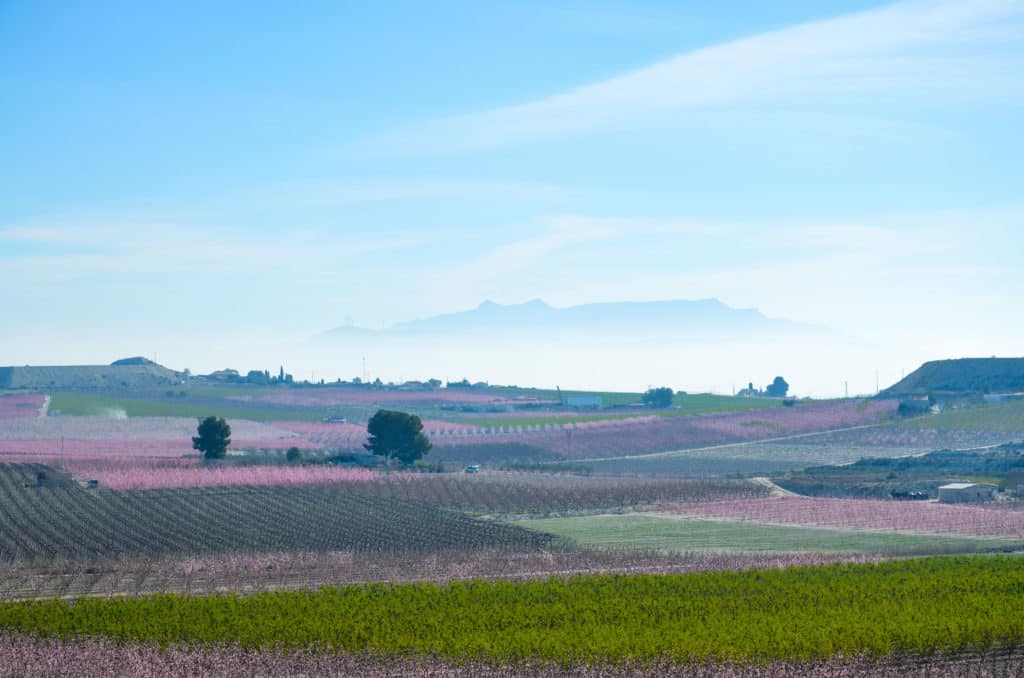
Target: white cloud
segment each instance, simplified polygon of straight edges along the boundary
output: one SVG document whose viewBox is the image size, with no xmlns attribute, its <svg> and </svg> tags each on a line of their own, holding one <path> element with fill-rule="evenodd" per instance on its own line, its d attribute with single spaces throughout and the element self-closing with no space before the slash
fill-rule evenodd
<svg viewBox="0 0 1024 678">
<path fill-rule="evenodd" d="M 1018 44 L 1024 33 L 1024 4 L 1019 0 L 933 0 L 902 3 L 829 20 L 817 21 L 695 50 L 601 82 L 589 84 L 536 101 L 471 114 L 428 121 L 369 142 L 371 148 L 399 153 L 473 150 L 540 139 L 635 120 L 655 114 L 757 99 L 784 99 L 807 94 L 879 92 L 898 94 L 928 90 L 937 95 L 963 97 L 967 91 L 1007 92 L 1024 83 L 1024 63 Z M 1018 51 L 994 56 L 988 51 L 1016 43 Z"/>
</svg>

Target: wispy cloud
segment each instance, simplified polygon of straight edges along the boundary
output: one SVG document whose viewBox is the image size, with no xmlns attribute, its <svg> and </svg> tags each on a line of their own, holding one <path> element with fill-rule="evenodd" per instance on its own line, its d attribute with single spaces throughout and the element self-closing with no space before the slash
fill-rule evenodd
<svg viewBox="0 0 1024 678">
<path fill-rule="evenodd" d="M 933 329 L 949 325 L 952 317 L 991 327 L 1012 324 L 1007 315 L 988 312 L 1024 290 L 1012 274 L 1020 259 L 1014 234 L 1024 227 L 1024 209 L 1005 208 L 879 215 L 841 220 L 714 222 L 592 217 L 580 214 L 548 218 L 537 234 L 508 241 L 465 263 L 432 276 L 423 286 L 424 304 L 434 297 L 459 307 L 467 307 L 488 296 L 508 303 L 538 297 L 562 307 L 586 302 L 717 297 L 737 307 L 755 307 L 773 316 L 826 325 L 854 332 L 919 327 Z M 756 256 L 738 261 L 738 243 Z M 680 252 L 680 257 L 663 257 L 662 252 Z M 644 236 L 654 236 L 641 246 Z"/>
<path fill-rule="evenodd" d="M 535 140 L 642 119 L 646 116 L 753 100 L 786 100 L 796 96 L 872 92 L 907 94 L 929 91 L 940 97 L 963 96 L 966 91 L 1008 92 L 1024 83 L 1024 55 L 1019 44 L 1024 32 L 1024 4 L 1019 0 L 931 0 L 907 2 L 828 20 L 812 22 L 692 51 L 612 78 L 523 104 L 425 122 L 369 142 L 371 148 L 397 153 L 469 151 Z M 1009 45 L 1007 53 L 997 51 Z"/>
<path fill-rule="evenodd" d="M 113 275 L 185 273 L 215 271 L 222 274 L 289 271 L 305 274 L 313 267 L 329 270 L 370 253 L 409 249 L 421 241 L 416 237 L 376 238 L 295 228 L 259 233 L 236 227 L 219 227 L 161 221 L 127 221 L 108 220 L 99 222 L 83 221 L 49 224 L 21 224 L 0 228 L 0 247 L 4 242 L 37 245 L 30 252 L 9 258 L 0 272 L 0 282 L 8 275 L 13 279 L 44 279 L 51 282 L 105 274 Z"/>
<path fill-rule="evenodd" d="M 221 197 L 217 202 L 222 205 L 231 206 L 242 203 L 264 207 L 303 207 L 366 203 L 436 201 L 487 201 L 504 200 L 527 201 L 547 201 L 565 198 L 569 192 L 561 187 L 539 182 L 495 179 L 475 179 L 452 177 L 399 177 L 377 178 L 342 177 L 334 178 L 285 181 Z"/>
<path fill-rule="evenodd" d="M 728 225 L 694 221 L 604 217 L 580 215 L 555 215 L 542 220 L 542 229 L 540 233 L 498 246 L 484 254 L 444 274 L 443 278 L 458 285 L 478 284 L 486 280 L 495 279 L 534 265 L 544 258 L 572 247 L 644 235 L 695 234 L 707 235 L 724 234 L 733 229 Z"/>
</svg>

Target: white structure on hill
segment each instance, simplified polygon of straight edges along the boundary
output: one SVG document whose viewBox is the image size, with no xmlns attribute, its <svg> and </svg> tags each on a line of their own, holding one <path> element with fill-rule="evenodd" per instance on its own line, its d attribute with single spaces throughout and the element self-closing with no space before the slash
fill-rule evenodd
<svg viewBox="0 0 1024 678">
<path fill-rule="evenodd" d="M 979 483 L 961 482 L 948 484 L 938 487 L 939 501 L 943 503 L 962 503 L 985 502 L 994 500 L 997 490 L 997 486 L 989 483 Z"/>
</svg>

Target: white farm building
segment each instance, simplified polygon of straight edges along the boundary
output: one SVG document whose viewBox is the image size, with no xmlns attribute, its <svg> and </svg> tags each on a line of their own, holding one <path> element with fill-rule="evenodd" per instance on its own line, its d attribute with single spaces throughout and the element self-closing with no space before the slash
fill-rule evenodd
<svg viewBox="0 0 1024 678">
<path fill-rule="evenodd" d="M 939 486 L 938 491 L 939 502 L 946 503 L 972 503 L 992 501 L 996 496 L 997 485 L 986 483 L 980 483 L 960 482 Z"/>
</svg>

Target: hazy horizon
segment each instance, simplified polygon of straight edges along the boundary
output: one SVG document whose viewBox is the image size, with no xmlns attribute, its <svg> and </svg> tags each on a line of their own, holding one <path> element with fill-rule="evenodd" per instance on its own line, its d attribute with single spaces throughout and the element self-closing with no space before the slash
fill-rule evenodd
<svg viewBox="0 0 1024 678">
<path fill-rule="evenodd" d="M 722 339 L 684 340 L 636 333 L 625 327 L 622 333 L 587 335 L 567 330 L 541 334 L 526 331 L 498 342 L 491 336 L 448 337 L 435 334 L 369 332 L 324 341 L 326 334 L 300 335 L 283 340 L 257 335 L 240 336 L 213 344 L 199 336 L 175 348 L 147 353 L 127 340 L 81 342 L 61 360 L 18 361 L 9 364 L 106 364 L 116 359 L 140 355 L 177 370 L 188 369 L 197 374 L 233 367 L 243 373 L 252 369 L 276 371 L 282 367 L 300 381 L 346 381 L 356 377 L 394 382 L 429 379 L 484 381 L 494 384 L 544 388 L 637 391 L 666 384 L 677 390 L 730 394 L 751 382 L 760 389 L 779 374 L 789 381 L 796 396 L 832 397 L 875 394 L 877 388 L 884 389 L 929 360 L 987 355 L 952 354 L 942 342 L 927 345 L 879 344 L 813 327 L 807 332 L 796 331 L 768 332 Z M 59 348 L 43 346 L 39 355 L 61 355 Z"/>
</svg>

